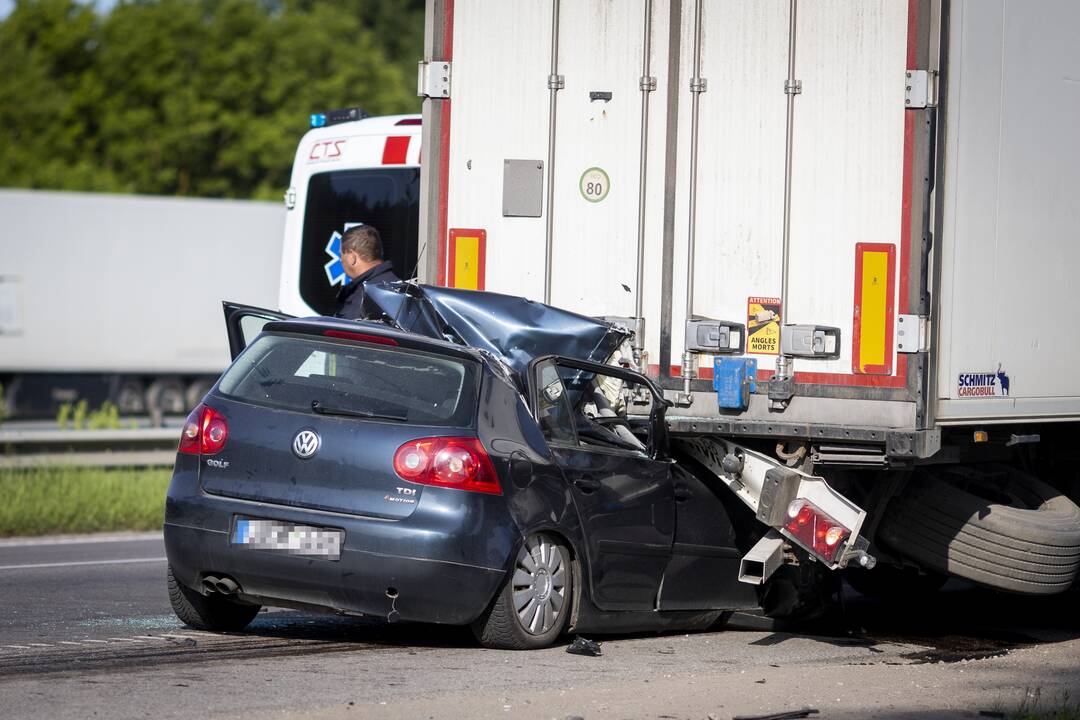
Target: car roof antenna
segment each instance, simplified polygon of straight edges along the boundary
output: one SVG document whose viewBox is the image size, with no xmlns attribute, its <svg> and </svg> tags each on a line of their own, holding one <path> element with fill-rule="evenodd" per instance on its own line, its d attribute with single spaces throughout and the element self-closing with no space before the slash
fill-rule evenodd
<svg viewBox="0 0 1080 720">
<path fill-rule="evenodd" d="M 419 265 L 420 259 L 426 249 L 426 239 L 422 246 L 418 255 L 417 261 L 412 271 L 405 282 L 411 282 L 417 279 L 417 273 Z"/>
</svg>

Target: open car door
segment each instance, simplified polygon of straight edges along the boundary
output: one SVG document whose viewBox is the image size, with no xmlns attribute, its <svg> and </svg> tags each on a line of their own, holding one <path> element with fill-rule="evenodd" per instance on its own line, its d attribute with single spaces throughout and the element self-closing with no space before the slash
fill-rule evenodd
<svg viewBox="0 0 1080 720">
<path fill-rule="evenodd" d="M 658 389 L 645 377 L 622 368 L 549 355 L 531 363 L 532 404 L 534 412 L 555 461 L 564 474 L 580 518 L 588 561 L 585 579 L 591 586 L 593 602 L 603 610 L 655 610 L 663 574 L 671 555 L 676 519 L 675 500 L 671 473 L 672 463 L 666 458 L 663 419 L 664 401 Z M 627 415 L 628 406 L 637 403 L 652 410 L 647 417 Z"/>
<path fill-rule="evenodd" d="M 288 319 L 294 316 L 275 311 L 223 301 L 223 306 L 230 350 L 231 358 L 235 359 L 260 332 L 267 323 L 272 321 Z"/>
</svg>

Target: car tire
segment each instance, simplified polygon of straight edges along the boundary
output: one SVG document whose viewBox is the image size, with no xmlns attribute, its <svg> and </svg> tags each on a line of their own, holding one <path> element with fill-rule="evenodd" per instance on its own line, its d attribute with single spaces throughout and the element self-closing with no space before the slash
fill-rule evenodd
<svg viewBox="0 0 1080 720">
<path fill-rule="evenodd" d="M 177 582 L 170 565 L 167 572 L 167 580 L 169 599 L 175 614 L 183 623 L 197 630 L 224 631 L 238 631 L 243 629 L 257 616 L 261 606 L 233 601 L 223 596 L 211 595 L 205 596 Z"/>
<path fill-rule="evenodd" d="M 1026 594 L 1053 594 L 1070 588 L 1080 568 L 1080 507 L 1052 487 L 1027 474 L 1005 465 L 989 465 L 977 468 L 955 468 L 921 472 L 913 478 L 903 492 L 890 503 L 878 531 L 878 538 L 896 553 L 918 563 L 928 570 L 954 575 L 991 588 Z"/>
<path fill-rule="evenodd" d="M 495 599 L 485 612 L 472 626 L 473 633 L 481 644 L 488 648 L 515 650 L 539 649 L 551 645 L 564 631 L 572 608 L 574 585 L 574 572 L 572 556 L 566 545 L 558 539 L 546 534 L 538 534 L 527 537 L 518 552 L 513 566 Z"/>
</svg>

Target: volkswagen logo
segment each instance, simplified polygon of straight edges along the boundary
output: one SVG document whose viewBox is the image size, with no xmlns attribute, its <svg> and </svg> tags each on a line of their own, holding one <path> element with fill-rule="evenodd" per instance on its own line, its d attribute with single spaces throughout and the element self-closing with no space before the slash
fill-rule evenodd
<svg viewBox="0 0 1080 720">
<path fill-rule="evenodd" d="M 293 451 L 299 458 L 304 459 L 312 457 L 319 449 L 321 442 L 320 436 L 314 431 L 305 429 L 300 431 L 295 437 L 292 444 Z"/>
</svg>

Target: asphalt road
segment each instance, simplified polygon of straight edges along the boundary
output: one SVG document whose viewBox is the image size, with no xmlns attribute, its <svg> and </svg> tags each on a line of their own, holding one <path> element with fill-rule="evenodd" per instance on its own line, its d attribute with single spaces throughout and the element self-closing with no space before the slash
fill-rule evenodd
<svg viewBox="0 0 1080 720">
<path fill-rule="evenodd" d="M 1043 600 L 1000 596 L 956 584 L 930 603 L 892 605 L 869 601 L 848 589 L 844 613 L 819 626 L 781 631 L 748 617 L 737 618 L 734 628 L 716 632 L 603 638 L 602 657 L 569 656 L 563 646 L 527 653 L 483 650 L 462 629 L 399 625 L 270 609 L 259 616 L 245 635 L 202 633 L 185 628 L 172 615 L 164 588 L 165 557 L 159 535 L 35 541 L 23 545 L 0 540 L 0 718 L 272 717 L 503 718 L 724 718 L 814 707 L 822 718 L 977 717 L 979 711 L 1010 711 L 1037 701 L 1042 708 L 1059 707 L 1064 693 L 1080 699 L 1080 598 L 1076 593 Z"/>
</svg>

